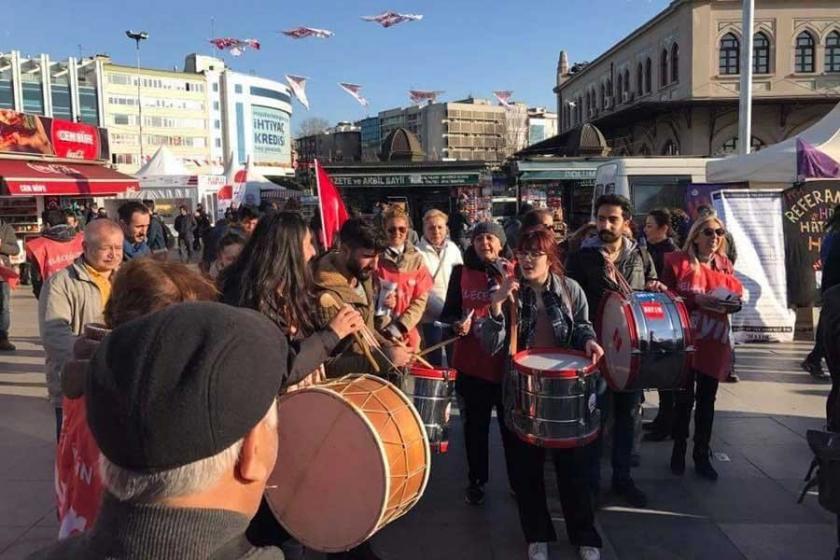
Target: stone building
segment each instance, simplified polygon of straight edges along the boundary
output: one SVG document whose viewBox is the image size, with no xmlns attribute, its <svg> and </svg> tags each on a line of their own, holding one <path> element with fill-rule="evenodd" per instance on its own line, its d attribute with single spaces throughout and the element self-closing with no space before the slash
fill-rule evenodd
<svg viewBox="0 0 840 560">
<path fill-rule="evenodd" d="M 741 0 L 673 0 L 667 8 L 589 63 L 569 64 L 566 52 L 561 52 L 558 65 L 556 93 L 560 135 L 584 123 L 595 124 L 604 134 L 615 155 L 720 155 L 736 151 L 738 140 L 738 105 L 742 35 Z M 775 143 L 803 131 L 825 114 L 840 100 L 840 3 L 836 0 L 811 0 L 802 3 L 789 0 L 756 0 L 754 39 L 753 115 L 751 144 L 754 150 Z"/>
</svg>

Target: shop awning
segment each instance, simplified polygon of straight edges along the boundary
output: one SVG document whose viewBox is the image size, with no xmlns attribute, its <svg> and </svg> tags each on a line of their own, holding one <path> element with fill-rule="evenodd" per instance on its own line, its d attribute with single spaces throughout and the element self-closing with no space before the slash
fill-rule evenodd
<svg viewBox="0 0 840 560">
<path fill-rule="evenodd" d="M 69 196 L 104 196 L 122 193 L 130 189 L 139 189 L 138 180 L 98 164 L 84 163 L 61 163 L 32 160 L 0 160 L 0 194 L 10 196 L 60 195 Z"/>
</svg>

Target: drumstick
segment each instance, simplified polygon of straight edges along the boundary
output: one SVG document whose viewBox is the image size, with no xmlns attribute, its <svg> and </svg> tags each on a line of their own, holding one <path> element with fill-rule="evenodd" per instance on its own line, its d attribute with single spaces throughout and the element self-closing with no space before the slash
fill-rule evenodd
<svg viewBox="0 0 840 560">
<path fill-rule="evenodd" d="M 398 339 L 394 339 L 394 342 L 401 347 L 411 353 L 420 364 L 429 369 L 436 369 L 433 365 L 421 357 L 420 353 L 415 353 L 411 351 L 411 349 L 406 346 L 404 342 Z"/>
<path fill-rule="evenodd" d="M 456 336 L 449 339 L 442 341 L 431 346 L 417 353 L 418 356 L 424 356 L 438 349 L 448 345 L 454 342 L 462 337 Z"/>
<path fill-rule="evenodd" d="M 510 315 L 511 328 L 510 331 L 510 337 L 509 354 L 512 358 L 517 353 L 518 345 L 518 315 L 516 294 L 512 292 L 509 298 L 508 298 L 511 304 Z"/>
<path fill-rule="evenodd" d="M 352 334 L 352 336 L 362 350 L 365 356 L 375 373 L 380 373 L 380 367 L 372 355 L 368 346 L 362 336 L 357 332 Z M 321 304 L 331 308 L 341 308 L 341 306 L 330 293 L 325 292 L 320 295 L 320 302 Z"/>
</svg>

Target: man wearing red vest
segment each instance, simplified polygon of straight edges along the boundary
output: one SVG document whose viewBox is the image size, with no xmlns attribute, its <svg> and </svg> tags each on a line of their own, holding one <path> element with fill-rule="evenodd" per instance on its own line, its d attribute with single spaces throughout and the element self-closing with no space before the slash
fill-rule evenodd
<svg viewBox="0 0 840 560">
<path fill-rule="evenodd" d="M 27 259 L 31 266 L 31 281 L 34 294 L 38 299 L 43 284 L 52 275 L 70 265 L 83 251 L 82 245 L 83 235 L 67 224 L 65 214 L 59 209 L 45 211 L 43 217 L 46 227 L 41 236 L 30 240 L 25 243 L 25 248 Z"/>
</svg>

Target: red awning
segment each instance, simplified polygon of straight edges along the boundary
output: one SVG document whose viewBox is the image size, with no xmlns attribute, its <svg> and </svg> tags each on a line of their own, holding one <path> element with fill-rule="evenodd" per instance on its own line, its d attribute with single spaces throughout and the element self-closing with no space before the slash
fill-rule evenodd
<svg viewBox="0 0 840 560">
<path fill-rule="evenodd" d="M 139 189 L 138 181 L 131 177 L 117 172 L 102 165 L 87 163 L 61 163 L 33 160 L 0 160 L 0 181 L 2 188 L 0 194 L 15 196 L 53 195 L 88 196 L 101 196 L 122 193 L 128 190 Z"/>
</svg>

